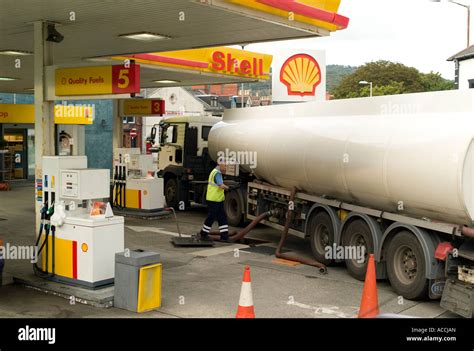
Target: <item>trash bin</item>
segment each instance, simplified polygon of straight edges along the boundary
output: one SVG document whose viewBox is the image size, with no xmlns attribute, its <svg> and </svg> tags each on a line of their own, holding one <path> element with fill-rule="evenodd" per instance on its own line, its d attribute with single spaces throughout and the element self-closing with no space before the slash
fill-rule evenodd
<svg viewBox="0 0 474 351">
<path fill-rule="evenodd" d="M 161 286 L 162 266 L 160 262 L 160 254 L 153 252 L 141 250 L 132 250 L 127 252 L 117 253 L 115 256 L 115 278 L 114 307 L 120 308 L 135 312 L 144 312 L 159 308 L 161 305 Z"/>
</svg>

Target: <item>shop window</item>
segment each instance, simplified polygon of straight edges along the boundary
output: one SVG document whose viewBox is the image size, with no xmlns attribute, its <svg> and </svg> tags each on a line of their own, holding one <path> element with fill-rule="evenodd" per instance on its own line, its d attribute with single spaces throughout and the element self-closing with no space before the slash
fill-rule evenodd
<svg viewBox="0 0 474 351">
<path fill-rule="evenodd" d="M 210 131 L 212 127 L 210 126 L 203 126 L 202 129 L 201 133 L 202 135 L 202 139 L 206 141 L 208 140 L 208 138 Z"/>
<path fill-rule="evenodd" d="M 123 124 L 134 124 L 136 123 L 135 118 L 136 117 L 123 117 Z"/>
</svg>

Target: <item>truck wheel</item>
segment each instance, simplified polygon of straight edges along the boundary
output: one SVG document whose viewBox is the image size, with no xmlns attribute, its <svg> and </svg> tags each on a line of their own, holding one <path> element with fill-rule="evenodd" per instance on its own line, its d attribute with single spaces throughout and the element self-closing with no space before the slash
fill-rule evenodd
<svg viewBox="0 0 474 351">
<path fill-rule="evenodd" d="M 402 231 L 395 236 L 390 243 L 387 250 L 387 270 L 388 278 L 395 291 L 406 299 L 415 300 L 426 298 L 428 291 L 428 280 L 425 275 L 426 271 L 425 262 L 425 256 L 422 248 L 416 236 L 407 231 Z"/>
<path fill-rule="evenodd" d="M 171 178 L 167 180 L 167 181 L 164 188 L 165 196 L 166 203 L 168 207 L 172 207 L 176 209 L 178 208 L 179 202 L 178 190 L 178 186 L 177 182 L 175 178 Z"/>
<path fill-rule="evenodd" d="M 356 279 L 364 282 L 366 273 L 368 255 L 374 252 L 374 246 L 371 232 L 365 221 L 361 220 L 355 220 L 350 223 L 344 232 L 342 240 L 345 255 L 349 252 L 358 254 L 359 250 L 354 250 L 354 248 L 365 247 L 363 260 L 359 257 L 345 257 L 345 261 L 347 269 L 350 275 Z M 348 247 L 352 248 L 349 250 L 345 249 Z"/>
<path fill-rule="evenodd" d="M 236 227 L 243 225 L 243 217 L 244 205 L 242 202 L 241 192 L 239 188 L 238 190 L 231 191 L 226 194 L 224 206 L 225 212 L 226 213 L 229 225 Z"/>
<path fill-rule="evenodd" d="M 333 224 L 329 215 L 326 212 L 322 211 L 314 215 L 312 215 L 308 224 L 308 233 L 306 233 L 310 235 L 310 243 L 312 252 L 314 257 L 318 262 L 328 265 L 332 263 L 333 259 L 326 258 L 326 247 L 333 245 L 334 241 L 334 231 Z"/>
</svg>

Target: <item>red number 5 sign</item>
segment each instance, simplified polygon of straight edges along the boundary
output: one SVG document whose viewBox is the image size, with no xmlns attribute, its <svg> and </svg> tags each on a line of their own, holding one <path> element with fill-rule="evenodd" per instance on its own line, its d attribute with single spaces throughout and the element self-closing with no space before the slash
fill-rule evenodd
<svg viewBox="0 0 474 351">
<path fill-rule="evenodd" d="M 116 65 L 112 66 L 112 94 L 136 93 L 140 93 L 140 66 L 133 64 L 127 67 L 123 65 Z"/>
</svg>

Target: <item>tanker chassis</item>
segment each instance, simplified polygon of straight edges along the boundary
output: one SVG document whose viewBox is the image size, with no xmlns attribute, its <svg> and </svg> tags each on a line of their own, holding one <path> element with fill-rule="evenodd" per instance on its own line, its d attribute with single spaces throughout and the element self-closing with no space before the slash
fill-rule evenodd
<svg viewBox="0 0 474 351">
<path fill-rule="evenodd" d="M 288 232 L 303 239 L 308 238 L 314 258 L 325 265 L 330 265 L 337 262 L 344 262 L 350 275 L 359 280 L 364 281 L 368 253 L 375 253 L 377 279 L 388 279 L 397 294 L 409 300 L 432 299 L 441 299 L 441 307 L 467 318 L 473 318 L 474 298 L 474 286 L 472 282 L 474 251 L 473 242 L 464 240 L 463 226 L 414 218 L 398 214 L 359 206 L 332 199 L 312 195 L 297 191 L 294 203 L 294 219 Z M 283 231 L 291 190 L 274 186 L 263 182 L 255 181 L 247 184 L 247 203 L 246 218 L 252 220 L 268 210 L 273 210 L 279 214 L 262 221 L 261 224 Z M 345 248 L 364 247 L 365 256 L 363 262 L 356 255 L 345 259 L 328 257 L 329 247 Z"/>
<path fill-rule="evenodd" d="M 230 222 L 236 223 L 245 218 L 251 220 L 269 210 L 276 214 L 261 223 L 283 231 L 291 192 L 295 188 L 294 214 L 289 233 L 309 240 L 314 258 L 325 265 L 344 261 L 350 274 L 358 280 L 364 280 L 368 254 L 373 253 L 377 264 L 377 279 L 389 279 L 394 290 L 406 299 L 441 299 L 441 307 L 467 318 L 473 318 L 474 307 L 474 93 L 457 91 L 329 102 L 295 104 L 227 111 L 222 121 L 213 126 L 209 136 L 209 154 L 215 159 L 226 150 L 242 150 L 258 154 L 258 163 L 252 167 L 240 163 L 240 174 L 232 180 L 241 182 L 241 189 L 228 193 L 226 209 Z M 328 255 L 332 248 L 363 248 L 364 258 Z"/>
</svg>

